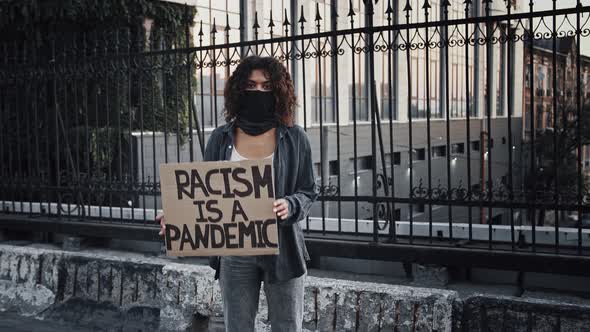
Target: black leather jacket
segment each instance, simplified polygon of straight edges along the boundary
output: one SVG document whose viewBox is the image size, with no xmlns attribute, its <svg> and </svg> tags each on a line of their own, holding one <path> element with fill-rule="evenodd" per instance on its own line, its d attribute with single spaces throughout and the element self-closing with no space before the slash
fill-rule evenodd
<svg viewBox="0 0 590 332">
<path fill-rule="evenodd" d="M 287 219 L 279 221 L 279 255 L 260 256 L 263 267 L 270 279 L 268 282 L 284 281 L 301 276 L 306 272 L 306 260 L 310 259 L 305 245 L 303 233 L 299 222 L 305 218 L 317 197 L 310 144 L 307 135 L 300 126 L 287 127 L 281 125 L 277 127 L 277 143 L 273 158 L 275 188 L 275 197 L 287 199 L 289 206 L 289 214 Z M 230 122 L 215 129 L 210 136 L 205 150 L 204 161 L 230 160 L 234 143 L 234 123 Z M 210 266 L 216 270 L 216 279 L 219 275 L 219 257 L 210 257 Z"/>
</svg>

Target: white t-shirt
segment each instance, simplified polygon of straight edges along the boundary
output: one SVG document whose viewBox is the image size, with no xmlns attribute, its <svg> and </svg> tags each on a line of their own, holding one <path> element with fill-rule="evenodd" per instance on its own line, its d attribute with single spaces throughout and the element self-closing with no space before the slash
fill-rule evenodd
<svg viewBox="0 0 590 332">
<path fill-rule="evenodd" d="M 250 160 L 240 154 L 239 153 L 235 147 L 234 145 L 231 154 L 230 161 L 235 161 Z M 262 159 L 271 159 L 271 165 L 273 165 L 271 168 L 272 172 L 272 176 L 274 180 L 274 171 L 275 173 L 274 166 L 274 151 L 272 154 Z"/>
<path fill-rule="evenodd" d="M 249 158 L 247 158 L 241 155 L 234 146 L 232 150 L 232 155 L 231 153 L 230 161 L 236 161 L 249 160 Z M 262 159 L 267 159 L 271 158 L 271 162 L 274 157 L 274 151 L 272 154 Z"/>
</svg>

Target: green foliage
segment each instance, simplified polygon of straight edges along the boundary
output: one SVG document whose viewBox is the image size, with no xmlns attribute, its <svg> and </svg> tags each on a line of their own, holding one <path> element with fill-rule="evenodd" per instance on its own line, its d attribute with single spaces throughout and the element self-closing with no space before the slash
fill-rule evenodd
<svg viewBox="0 0 590 332">
<path fill-rule="evenodd" d="M 51 1 L 37 0 L 5 0 L 0 3 L 0 24 L 0 28 L 17 25 L 24 27 L 28 27 L 38 24 L 56 22 L 74 22 L 80 24 L 94 25 L 98 22 L 111 21 L 129 21 L 139 17 L 147 17 L 155 19 L 159 25 L 171 28 L 182 27 L 188 17 L 190 23 L 196 12 L 196 8 L 160 1 L 138 0 L 55 0 Z"/>
<path fill-rule="evenodd" d="M 8 162 L 0 166 L 8 172 L 21 175 L 32 171 L 31 165 L 40 165 L 34 171 L 35 175 L 44 174 L 44 181 L 61 186 L 69 186 L 84 177 L 118 182 L 130 178 L 137 179 L 137 156 L 140 148 L 132 140 L 143 130 L 149 143 L 152 131 L 178 134 L 179 144 L 185 143 L 188 133 L 189 111 L 188 74 L 186 56 L 172 54 L 144 55 L 141 52 L 192 46 L 185 38 L 186 24 L 191 21 L 196 13 L 195 8 L 166 2 L 137 0 L 59 0 L 51 1 L 33 0 L 23 1 L 0 1 L 0 40 L 14 40 L 18 43 L 8 42 L 10 54 L 35 54 L 40 66 L 9 65 L 0 68 L 0 77 L 16 77 L 5 84 L 3 100 L 6 112 L 3 116 L 0 128 L 3 132 L 3 147 L 0 157 Z M 144 18 L 153 19 L 149 34 L 144 29 Z M 130 197 L 121 197 L 110 204 L 125 204 Z M 30 35 L 35 36 L 36 43 L 24 42 Z M 193 90 L 197 83 L 193 74 L 190 78 Z M 105 204 L 104 200 L 85 203 Z M 53 39 L 51 30 L 57 33 Z M 33 61 L 30 55 L 25 61 Z M 10 58 L 16 62 L 23 60 Z"/>
</svg>

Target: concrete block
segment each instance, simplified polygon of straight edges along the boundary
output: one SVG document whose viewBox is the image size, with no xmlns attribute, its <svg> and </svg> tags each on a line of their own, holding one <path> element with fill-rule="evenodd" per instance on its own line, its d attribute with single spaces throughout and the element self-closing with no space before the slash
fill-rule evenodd
<svg viewBox="0 0 590 332">
<path fill-rule="evenodd" d="M 135 270 L 132 266 L 132 264 L 121 264 L 119 268 L 120 268 L 120 275 L 119 282 L 114 286 L 116 287 L 118 286 L 119 295 L 118 297 L 120 306 L 132 306 L 137 303 L 138 294 L 137 281 L 138 276 L 134 272 Z"/>
<path fill-rule="evenodd" d="M 61 263 L 61 255 L 54 254 L 50 253 L 43 253 L 40 258 L 40 266 L 41 274 L 40 278 L 41 284 L 45 286 L 49 289 L 56 292 L 57 290 L 58 267 Z"/>
<path fill-rule="evenodd" d="M 317 331 L 327 331 L 334 330 L 337 320 L 339 312 L 339 307 L 337 301 L 341 291 L 328 285 L 327 287 L 312 287 L 311 293 L 313 294 L 314 312 L 314 319 Z"/>
<path fill-rule="evenodd" d="M 383 294 L 375 293 L 368 293 L 362 291 L 358 293 L 358 322 L 357 326 L 359 331 L 377 332 L 381 330 L 383 311 Z"/>
<path fill-rule="evenodd" d="M 356 328 L 356 315 L 358 307 L 358 303 L 357 303 L 359 295 L 358 293 L 353 291 L 343 292 L 334 292 L 332 291 L 335 308 L 333 315 L 335 322 L 335 326 L 334 330 L 349 331 L 354 331 Z"/>
<path fill-rule="evenodd" d="M 534 315 L 533 320 L 533 325 L 532 330 L 538 332 L 551 332 L 559 330 L 558 327 L 558 319 L 556 316 L 548 315 Z"/>
<path fill-rule="evenodd" d="M 16 312 L 21 315 L 28 316 L 34 316 L 42 312 L 55 303 L 55 297 L 54 293 L 43 285 L 36 285 L 16 284 L 10 281 L 0 280 L 0 311 L 9 311 Z"/>
<path fill-rule="evenodd" d="M 398 331 L 397 327 L 399 323 L 400 313 L 400 301 L 391 296 L 384 295 L 382 300 L 381 311 L 381 322 L 380 327 L 382 332 L 391 332 Z"/>
<path fill-rule="evenodd" d="M 114 300 L 114 295 L 117 289 L 115 288 L 114 279 L 114 274 L 115 272 L 111 263 L 109 262 L 99 262 L 97 267 L 98 269 L 96 279 L 97 277 L 97 302 L 107 302 L 114 305 L 118 305 L 118 302 Z"/>
<path fill-rule="evenodd" d="M 577 332 L 588 331 L 588 317 L 582 318 L 574 318 L 566 317 L 561 319 L 560 320 L 560 331 L 567 332 Z"/>
</svg>

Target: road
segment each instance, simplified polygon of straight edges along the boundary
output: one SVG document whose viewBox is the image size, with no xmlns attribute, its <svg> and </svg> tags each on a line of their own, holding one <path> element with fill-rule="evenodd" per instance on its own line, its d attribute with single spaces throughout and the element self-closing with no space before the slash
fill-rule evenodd
<svg viewBox="0 0 590 332">
<path fill-rule="evenodd" d="M 97 330 L 91 330 L 83 328 L 67 323 L 43 320 L 39 320 L 32 317 L 23 317 L 14 313 L 0 312 L 0 332 L 56 332 L 71 331 L 82 332 L 99 331 Z"/>
</svg>

